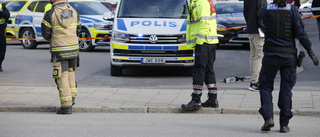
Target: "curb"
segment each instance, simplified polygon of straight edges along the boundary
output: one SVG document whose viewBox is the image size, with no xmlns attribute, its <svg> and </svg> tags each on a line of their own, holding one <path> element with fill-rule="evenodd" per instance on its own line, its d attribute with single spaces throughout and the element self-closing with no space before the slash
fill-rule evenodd
<svg viewBox="0 0 320 137">
<path fill-rule="evenodd" d="M 233 108 L 235 109 L 221 108 L 202 108 L 198 110 L 188 111 L 182 110 L 181 108 L 163 107 L 109 107 L 94 107 L 90 106 L 92 107 L 73 107 L 73 112 L 78 113 L 178 113 L 205 114 L 259 114 L 258 110 L 243 109 L 239 109 Z M 53 106 L 48 106 L 46 107 L 0 107 L 0 112 L 55 112 L 57 111 L 59 107 Z M 320 117 L 320 111 L 306 111 L 292 110 L 292 111 L 294 115 L 305 116 L 313 116 Z M 274 111 L 274 115 L 279 115 L 279 111 Z"/>
</svg>

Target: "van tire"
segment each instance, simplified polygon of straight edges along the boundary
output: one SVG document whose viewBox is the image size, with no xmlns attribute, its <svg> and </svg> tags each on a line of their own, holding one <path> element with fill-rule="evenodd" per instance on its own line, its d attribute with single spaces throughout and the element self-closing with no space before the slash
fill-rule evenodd
<svg viewBox="0 0 320 137">
<path fill-rule="evenodd" d="M 92 44 L 92 40 L 90 39 L 79 39 L 79 43 L 80 51 L 84 51 L 86 52 L 91 51 L 95 48 Z M 90 34 L 86 29 L 82 29 L 80 33 L 78 33 L 78 37 L 81 38 L 91 38 Z"/>
<path fill-rule="evenodd" d="M 21 46 L 22 44 L 23 48 L 28 49 L 35 49 L 37 47 L 38 43 L 37 44 L 36 40 L 20 40 L 21 42 Z M 30 28 L 24 28 L 21 32 L 19 36 L 21 38 L 35 38 L 35 34 L 33 30 Z"/>
<path fill-rule="evenodd" d="M 111 76 L 122 76 L 122 68 L 118 67 L 115 66 L 110 63 L 110 70 Z"/>
</svg>

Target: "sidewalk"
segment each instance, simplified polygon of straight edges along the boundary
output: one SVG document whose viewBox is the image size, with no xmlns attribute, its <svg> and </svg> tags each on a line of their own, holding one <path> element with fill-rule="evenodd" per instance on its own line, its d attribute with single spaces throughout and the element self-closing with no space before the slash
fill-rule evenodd
<svg viewBox="0 0 320 137">
<path fill-rule="evenodd" d="M 180 108 L 181 104 L 189 102 L 191 98 L 190 95 L 191 94 L 190 90 L 166 89 L 141 89 L 119 88 L 91 87 L 78 87 L 78 95 L 76 98 L 76 103 L 73 109 L 75 113 L 86 112 L 122 113 L 194 113 L 239 114 L 259 114 L 258 110 L 260 106 L 259 94 L 258 91 L 240 90 L 218 90 L 219 108 L 203 108 L 197 111 L 184 111 Z M 0 86 L 0 112 L 55 112 L 60 105 L 58 94 L 56 87 L 41 87 L 19 86 Z M 320 92 L 312 91 L 293 91 L 293 111 L 295 115 L 307 115 L 320 116 Z M 278 92 L 274 91 L 274 106 L 275 114 L 279 114 L 279 110 L 277 106 Z M 202 101 L 206 100 L 206 92 L 202 97 Z"/>
</svg>

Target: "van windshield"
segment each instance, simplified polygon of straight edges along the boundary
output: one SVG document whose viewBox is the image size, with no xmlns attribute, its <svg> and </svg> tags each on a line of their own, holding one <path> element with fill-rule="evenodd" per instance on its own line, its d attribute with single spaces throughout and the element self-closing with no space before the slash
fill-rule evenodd
<svg viewBox="0 0 320 137">
<path fill-rule="evenodd" d="M 187 0 L 143 0 L 143 3 L 142 0 L 122 0 L 119 6 L 118 17 L 119 18 L 187 18 L 188 13 L 188 9 Z"/>
</svg>

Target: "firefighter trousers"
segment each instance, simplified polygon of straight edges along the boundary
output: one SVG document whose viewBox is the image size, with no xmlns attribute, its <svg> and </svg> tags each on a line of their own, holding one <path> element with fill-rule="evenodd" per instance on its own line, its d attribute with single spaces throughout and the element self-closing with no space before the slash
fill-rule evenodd
<svg viewBox="0 0 320 137">
<path fill-rule="evenodd" d="M 53 62 L 54 70 L 54 76 L 56 84 L 59 91 L 60 100 L 61 104 L 61 107 L 65 107 L 72 106 L 72 98 L 75 98 L 77 95 L 77 87 L 75 77 L 76 67 L 76 63 L 77 59 L 72 59 L 56 61 L 56 59 L 54 59 L 54 64 Z M 61 69 L 62 70 L 57 70 L 57 69 Z"/>
<path fill-rule="evenodd" d="M 202 45 L 196 45 L 195 50 L 195 63 L 193 69 L 193 80 L 194 90 L 196 86 L 197 87 L 202 88 L 202 87 L 204 83 L 207 85 L 216 84 L 216 80 L 214 70 L 214 64 L 216 57 L 216 51 L 217 45 L 215 44 L 209 44 L 205 43 Z"/>
</svg>

